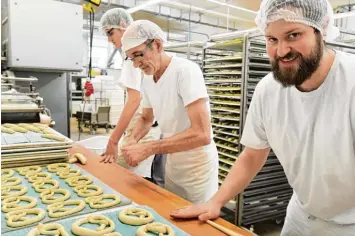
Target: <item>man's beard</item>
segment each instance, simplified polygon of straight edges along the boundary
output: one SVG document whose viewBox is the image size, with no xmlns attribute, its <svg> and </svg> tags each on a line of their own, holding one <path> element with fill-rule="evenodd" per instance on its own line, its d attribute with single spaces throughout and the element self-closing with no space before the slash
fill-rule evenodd
<svg viewBox="0 0 355 236">
<path fill-rule="evenodd" d="M 321 59 L 323 55 L 323 44 L 322 39 L 320 35 L 316 35 L 317 40 L 315 48 L 311 52 L 310 57 L 305 57 L 301 54 L 297 52 L 291 52 L 282 58 L 278 57 L 273 61 L 271 63 L 273 73 L 275 80 L 282 84 L 285 87 L 295 86 L 299 86 L 305 81 L 310 78 L 313 73 L 318 69 Z M 298 57 L 296 60 L 300 60 L 299 65 L 297 70 L 293 66 L 280 69 L 279 63 L 280 59 L 288 59 L 295 58 Z"/>
</svg>

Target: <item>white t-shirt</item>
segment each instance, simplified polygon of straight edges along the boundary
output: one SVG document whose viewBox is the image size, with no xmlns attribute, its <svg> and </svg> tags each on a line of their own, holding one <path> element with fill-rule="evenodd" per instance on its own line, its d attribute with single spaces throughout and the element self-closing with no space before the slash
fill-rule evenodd
<svg viewBox="0 0 355 236">
<path fill-rule="evenodd" d="M 284 169 L 289 182 L 296 194 L 299 204 L 307 213 L 325 220 L 330 220 L 342 224 L 355 223 L 355 56 L 337 51 L 333 64 L 326 79 L 318 89 L 310 92 L 301 92 L 294 87 L 284 88 L 274 79 L 272 73 L 263 78 L 257 86 L 249 109 L 241 143 L 248 147 L 256 149 L 272 148 Z"/>
<path fill-rule="evenodd" d="M 121 73 L 121 76 L 119 80 L 119 84 L 122 88 L 126 89 L 128 88 L 133 89 L 137 91 L 141 91 L 142 77 L 142 73 L 139 68 L 134 68 L 132 61 L 123 61 Z"/>
<path fill-rule="evenodd" d="M 205 99 L 208 111 L 210 111 L 209 99 L 202 72 L 198 65 L 186 59 L 175 57 L 173 57 L 169 65 L 157 83 L 154 83 L 153 76 L 144 75 L 143 84 L 143 108 L 153 108 L 154 115 L 165 138 L 178 134 L 190 128 L 191 124 L 185 107 L 201 98 Z"/>
</svg>

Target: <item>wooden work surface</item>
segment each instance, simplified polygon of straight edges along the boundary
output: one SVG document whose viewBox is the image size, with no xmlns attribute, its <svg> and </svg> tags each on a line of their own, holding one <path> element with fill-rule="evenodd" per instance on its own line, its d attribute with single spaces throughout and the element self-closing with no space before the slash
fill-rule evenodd
<svg viewBox="0 0 355 236">
<path fill-rule="evenodd" d="M 225 234 L 209 225 L 197 220 L 175 220 L 170 217 L 170 212 L 176 209 L 190 204 L 189 202 L 166 190 L 150 182 L 128 170 L 116 164 L 104 164 L 99 162 L 101 158 L 95 153 L 81 146 L 77 145 L 70 150 L 71 153 L 75 153 L 79 152 L 83 154 L 87 157 L 87 164 L 85 165 L 77 164 L 82 168 L 102 181 L 109 186 L 132 200 L 137 204 L 149 206 L 162 216 L 183 230 L 191 235 L 199 235 L 214 236 L 225 235 Z M 215 222 L 238 233 L 242 236 L 249 236 L 253 234 L 234 225 L 218 217 Z"/>
</svg>

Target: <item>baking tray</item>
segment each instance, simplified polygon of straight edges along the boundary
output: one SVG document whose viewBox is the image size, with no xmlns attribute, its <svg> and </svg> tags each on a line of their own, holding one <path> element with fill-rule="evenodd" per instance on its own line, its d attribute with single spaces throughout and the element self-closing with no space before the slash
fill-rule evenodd
<svg viewBox="0 0 355 236">
<path fill-rule="evenodd" d="M 41 147 L 37 147 L 21 148 L 15 149 L 1 150 L 1 154 L 3 155 L 4 154 L 21 153 L 35 152 L 40 151 L 44 151 L 55 150 L 57 151 L 66 150 L 72 147 L 72 145 L 64 145 L 62 146 L 55 146 Z"/>
<path fill-rule="evenodd" d="M 117 209 L 116 210 L 99 214 L 100 215 L 103 215 L 111 219 L 115 224 L 115 232 L 119 232 L 124 236 L 135 236 L 137 229 L 141 226 L 135 226 L 127 225 L 121 222 L 118 218 L 118 213 L 121 211 Z M 174 230 L 176 236 L 188 236 L 188 234 L 161 216 L 155 211 L 153 209 L 146 206 L 134 206 L 145 209 L 149 211 L 153 214 L 155 220 L 152 222 L 159 222 L 171 226 Z M 72 224 L 82 217 L 77 218 L 61 220 L 55 223 L 62 224 L 67 233 L 71 236 L 76 236 L 71 231 Z M 3 234 L 1 235 L 8 236 L 20 236 L 27 235 L 33 228 L 32 226 L 31 228 L 27 228 L 19 231 Z M 88 224 L 81 225 L 90 229 L 94 229 L 98 227 L 98 225 Z M 92 215 L 98 215 L 96 213 Z"/>
<path fill-rule="evenodd" d="M 32 161 L 27 161 L 25 162 L 17 162 L 9 164 L 2 163 L 1 166 L 2 169 L 15 168 L 21 167 L 30 166 L 34 164 Z M 67 159 L 61 158 L 57 158 L 59 159 L 40 160 L 36 161 L 37 165 L 46 165 L 56 163 L 62 162 L 60 163 L 67 162 Z"/>
<path fill-rule="evenodd" d="M 14 149 L 35 148 L 53 146 L 61 146 L 69 144 L 73 144 L 73 141 L 60 133 L 51 128 L 48 127 L 48 130 L 52 132 L 52 133 L 61 137 L 65 138 L 66 139 L 62 142 L 54 140 L 44 139 L 40 137 L 43 133 L 37 133 L 29 131 L 28 133 L 20 133 L 16 132 L 15 134 L 10 134 L 11 135 L 15 135 L 19 137 L 23 137 L 20 139 L 26 139 L 28 140 L 27 144 L 22 141 L 19 143 L 13 143 L 9 144 L 5 137 L 10 137 L 9 134 L 2 133 L 1 133 L 5 140 L 7 144 L 5 145 L 1 145 L 1 150 L 8 149 Z"/>
<path fill-rule="evenodd" d="M 122 206 L 130 204 L 132 201 L 123 195 L 112 189 L 97 178 L 93 176 L 81 168 L 75 165 L 71 165 L 71 169 L 80 169 L 83 175 L 90 176 L 94 179 L 92 184 L 100 186 L 104 189 L 104 194 L 115 194 L 120 195 L 121 199 L 121 203 L 111 208 L 116 208 Z M 35 192 L 34 188 L 32 186 L 27 180 L 24 176 L 22 176 L 16 171 L 14 175 L 16 177 L 20 177 L 22 180 L 21 186 L 27 186 L 28 190 L 26 196 L 30 196 L 38 199 L 36 208 L 41 208 L 46 211 L 47 204 L 43 204 L 39 198 L 39 193 Z M 104 210 L 106 210 L 109 208 L 99 209 L 91 209 L 87 203 L 86 206 L 82 211 L 62 218 L 51 218 L 46 214 L 45 218 L 41 221 L 35 224 L 57 221 L 61 219 L 72 217 L 78 215 L 86 214 Z M 79 197 L 73 190 L 73 188 L 66 184 L 64 180 L 59 178 L 55 173 L 51 173 L 53 179 L 57 180 L 60 184 L 60 188 L 69 190 L 71 194 L 70 200 L 76 200 L 78 199 L 83 200 L 86 198 Z M 14 228 L 6 226 L 5 214 L 3 211 L 1 214 L 1 232 L 3 233 L 13 231 L 18 231 L 22 227 Z M 42 166 L 42 172 L 48 172 L 46 168 Z"/>
</svg>

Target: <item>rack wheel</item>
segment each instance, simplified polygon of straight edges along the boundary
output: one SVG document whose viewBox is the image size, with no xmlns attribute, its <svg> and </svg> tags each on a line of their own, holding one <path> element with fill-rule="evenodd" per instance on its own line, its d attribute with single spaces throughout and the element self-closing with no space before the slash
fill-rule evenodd
<svg viewBox="0 0 355 236">
<path fill-rule="evenodd" d="M 92 127 L 90 130 L 90 134 L 93 135 L 95 135 L 96 132 L 95 131 Z"/>
<path fill-rule="evenodd" d="M 79 129 L 79 132 L 83 133 L 83 128 L 81 126 Z"/>
</svg>

